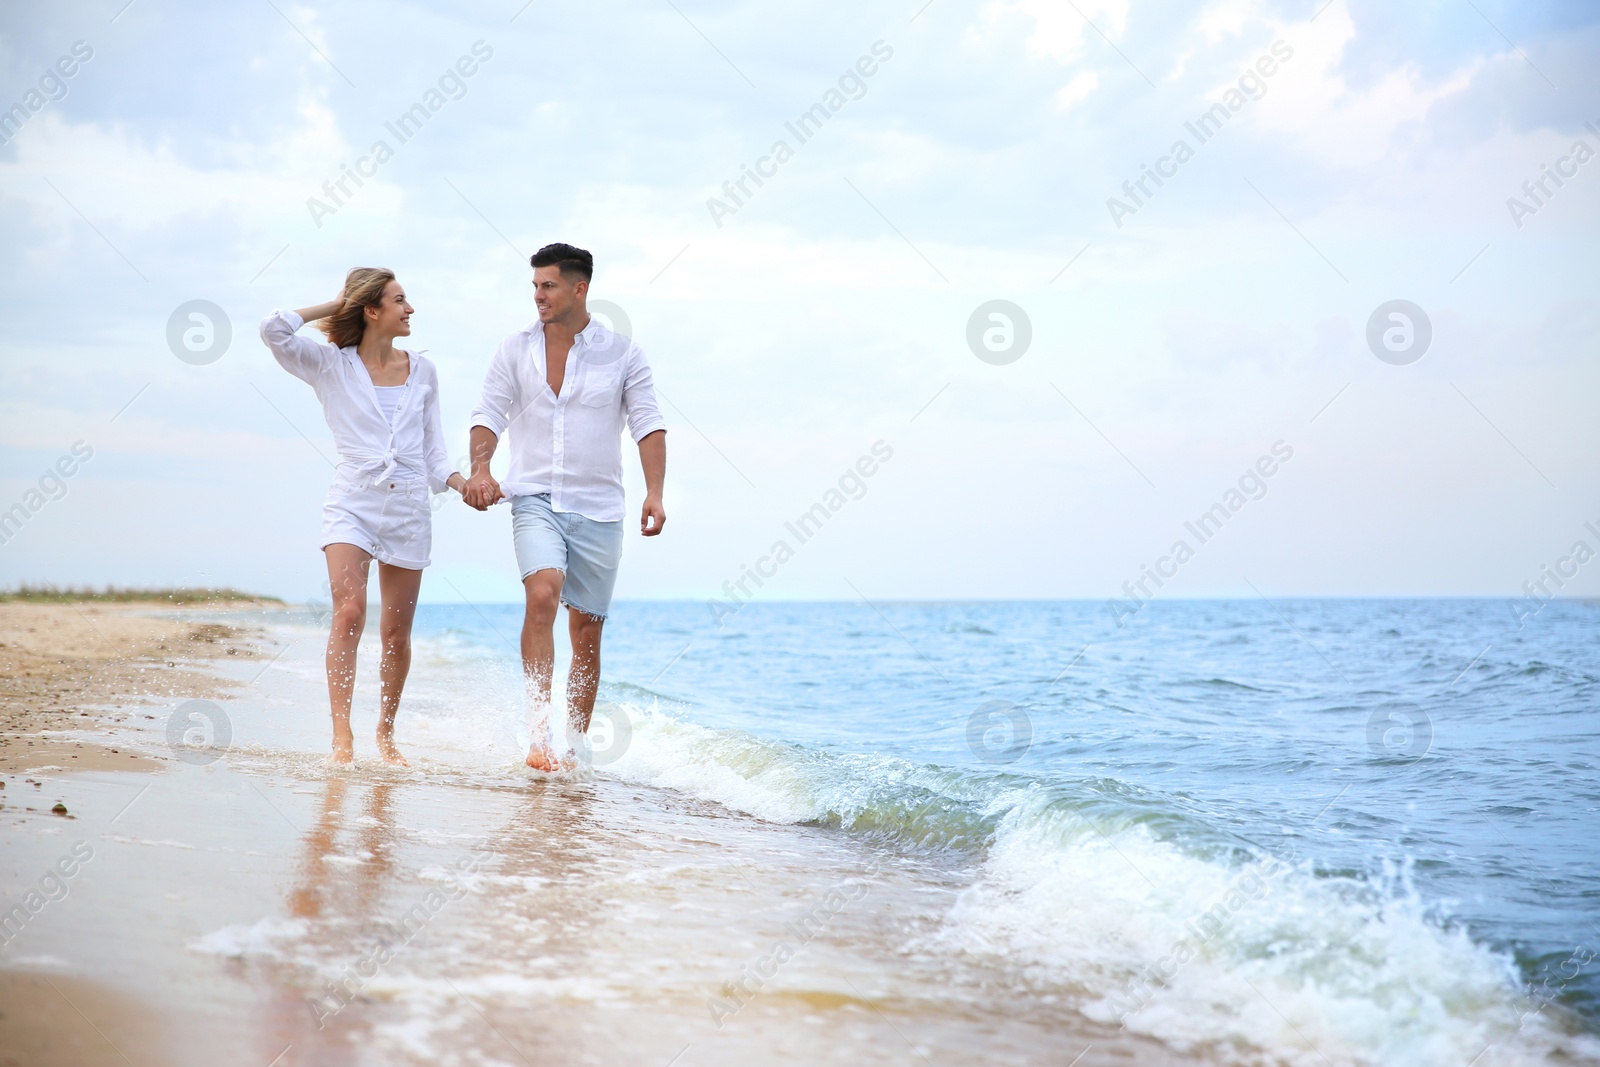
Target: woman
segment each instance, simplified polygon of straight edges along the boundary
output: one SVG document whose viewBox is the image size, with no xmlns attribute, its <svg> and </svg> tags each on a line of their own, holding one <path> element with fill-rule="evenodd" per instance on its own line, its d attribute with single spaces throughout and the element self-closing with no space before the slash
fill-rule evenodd
<svg viewBox="0 0 1600 1067">
<path fill-rule="evenodd" d="M 451 469 L 443 442 L 436 370 L 431 360 L 391 344 L 396 337 L 409 336 L 412 307 L 391 270 L 361 267 L 350 271 L 339 299 L 291 312 L 276 311 L 261 323 L 261 336 L 283 368 L 314 387 L 341 458 L 323 508 L 321 546 L 326 558 L 333 605 L 332 625 L 326 652 L 326 668 L 333 727 L 333 763 L 348 764 L 354 760 L 350 716 L 357 648 L 365 624 L 369 562 L 378 559 L 381 600 L 381 709 L 376 738 L 381 757 L 390 764 L 408 766 L 393 742 L 393 727 L 410 661 L 410 637 L 423 569 L 430 563 L 431 529 L 429 491 L 463 490 L 465 479 Z M 319 322 L 328 344 L 296 335 L 306 322 Z"/>
</svg>

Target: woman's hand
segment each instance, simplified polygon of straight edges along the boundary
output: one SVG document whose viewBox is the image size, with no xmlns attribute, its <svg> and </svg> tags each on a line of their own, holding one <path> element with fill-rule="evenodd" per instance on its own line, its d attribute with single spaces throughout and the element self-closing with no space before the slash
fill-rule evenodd
<svg viewBox="0 0 1600 1067">
<path fill-rule="evenodd" d="M 307 324 L 317 320 L 337 313 L 344 305 L 344 299 L 342 295 L 332 300 L 315 306 L 299 309 L 295 313 Z"/>
</svg>

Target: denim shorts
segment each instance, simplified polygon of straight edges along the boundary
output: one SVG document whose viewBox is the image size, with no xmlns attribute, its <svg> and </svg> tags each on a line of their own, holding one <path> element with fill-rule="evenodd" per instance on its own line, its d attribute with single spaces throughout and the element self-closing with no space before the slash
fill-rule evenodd
<svg viewBox="0 0 1600 1067">
<path fill-rule="evenodd" d="M 576 513 L 553 511 L 548 494 L 516 496 L 512 500 L 512 528 L 516 558 L 522 579 L 539 570 L 556 569 L 565 573 L 560 602 L 589 615 L 604 618 L 609 611 L 623 546 L 623 521 L 601 522 Z"/>
</svg>

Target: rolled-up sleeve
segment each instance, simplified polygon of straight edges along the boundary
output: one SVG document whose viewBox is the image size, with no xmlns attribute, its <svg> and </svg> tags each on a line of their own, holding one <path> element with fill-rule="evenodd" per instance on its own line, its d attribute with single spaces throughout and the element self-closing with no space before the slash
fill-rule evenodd
<svg viewBox="0 0 1600 1067">
<path fill-rule="evenodd" d="M 429 488 L 435 494 L 445 492 L 448 488 L 448 479 L 455 471 L 450 463 L 443 433 L 439 385 L 437 371 L 430 363 L 428 384 L 432 387 L 425 402 L 424 425 L 424 450 Z"/>
<path fill-rule="evenodd" d="M 636 443 L 649 434 L 667 428 L 657 404 L 651 369 L 641 348 L 634 344 L 629 353 L 626 367 L 622 398 L 630 434 Z"/>
<path fill-rule="evenodd" d="M 517 400 L 518 390 L 508 341 L 502 343 L 495 353 L 486 376 L 479 404 L 471 414 L 471 427 L 482 426 L 492 431 L 497 437 L 503 435 L 509 423 L 510 414 Z"/>
<path fill-rule="evenodd" d="M 276 310 L 260 323 L 260 336 L 281 366 L 296 377 L 313 384 L 331 358 L 337 355 L 338 349 L 330 344 L 298 336 L 297 331 L 305 324 L 300 316 L 292 311 Z"/>
</svg>

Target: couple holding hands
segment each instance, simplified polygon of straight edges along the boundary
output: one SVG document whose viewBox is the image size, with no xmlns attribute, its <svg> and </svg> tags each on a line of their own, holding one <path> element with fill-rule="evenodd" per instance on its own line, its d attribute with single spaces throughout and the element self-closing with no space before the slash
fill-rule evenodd
<svg viewBox="0 0 1600 1067">
<path fill-rule="evenodd" d="M 556 753 L 549 719 L 554 650 L 553 627 L 560 604 L 566 604 L 573 655 L 567 690 L 569 737 L 586 733 L 599 680 L 601 635 L 622 554 L 624 507 L 620 434 L 625 425 L 638 447 L 646 488 L 639 527 L 645 537 L 658 535 L 664 526 L 665 425 L 657 407 L 649 365 L 639 346 L 590 318 L 585 304 L 594 266 L 591 253 L 567 244 L 550 244 L 531 257 L 537 319 L 502 342 L 494 355 L 470 429 L 470 476 L 450 467 L 443 438 L 437 372 L 431 361 L 392 342 L 410 334 L 411 304 L 393 272 L 373 267 L 351 270 L 338 299 L 294 311 L 275 311 L 261 323 L 261 337 L 283 368 L 314 387 L 339 454 L 336 476 L 324 503 L 321 536 L 333 603 L 326 668 L 333 727 L 333 763 L 348 764 L 354 759 L 350 715 L 358 643 L 366 622 L 369 564 L 377 559 L 381 600 L 379 753 L 389 764 L 407 765 L 393 740 L 393 728 L 410 662 L 410 633 L 431 544 L 430 494 L 455 489 L 477 511 L 510 500 L 515 553 L 526 596 L 520 652 L 532 740 L 526 763 L 547 772 L 573 760 L 573 752 Z M 502 483 L 488 473 L 500 437 L 510 431 L 510 467 Z M 308 322 L 318 322 L 327 342 L 297 335 Z"/>
</svg>

